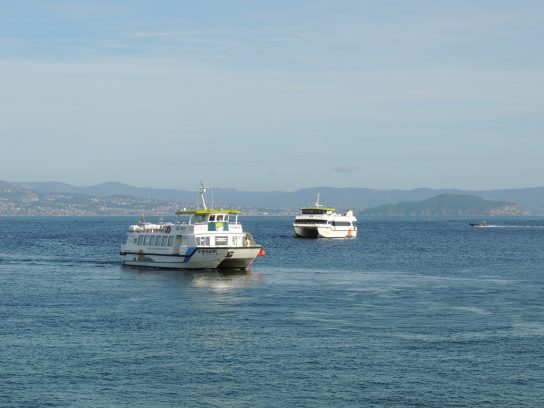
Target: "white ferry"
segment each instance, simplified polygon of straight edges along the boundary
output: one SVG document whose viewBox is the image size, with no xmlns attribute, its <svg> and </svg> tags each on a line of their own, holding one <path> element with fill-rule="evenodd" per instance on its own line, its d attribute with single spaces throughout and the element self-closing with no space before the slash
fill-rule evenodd
<svg viewBox="0 0 544 408">
<path fill-rule="evenodd" d="M 242 225 L 238 220 L 239 211 L 234 209 L 208 209 L 205 195 L 207 188 L 201 184 L 200 189 L 200 196 L 203 208 L 199 208 L 192 210 L 181 210 L 176 213 L 178 217 L 174 223 L 168 222 L 160 222 L 156 224 L 144 222 L 143 217 L 137 225 L 131 225 L 128 230 L 126 243 L 121 246 L 121 257 L 124 265 L 188 269 L 244 269 L 250 265 L 257 256 L 263 256 L 265 252 L 262 246 L 258 245 L 250 234 L 243 231 Z M 182 222 L 183 215 L 189 216 L 188 221 Z"/>
<path fill-rule="evenodd" d="M 357 234 L 357 220 L 351 209 L 342 214 L 337 214 L 334 207 L 325 207 L 319 203 L 319 193 L 316 202 L 314 206 L 310 207 L 301 208 L 301 214 L 296 216 L 293 225 L 297 237 L 310 238 L 354 238 Z"/>
</svg>

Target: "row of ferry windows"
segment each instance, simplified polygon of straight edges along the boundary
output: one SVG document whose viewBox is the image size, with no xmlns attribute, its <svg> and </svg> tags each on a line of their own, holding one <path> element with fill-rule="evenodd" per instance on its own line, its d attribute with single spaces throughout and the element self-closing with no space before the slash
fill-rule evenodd
<svg viewBox="0 0 544 408">
<path fill-rule="evenodd" d="M 325 214 L 330 210 L 320 209 L 302 209 L 302 214 L 316 214 L 320 215 Z"/>
<path fill-rule="evenodd" d="M 208 216 L 207 214 L 201 215 L 203 214 L 200 214 L 195 217 L 195 222 L 197 223 L 208 222 L 229 222 L 229 215 L 227 214 L 211 214 Z"/>
<path fill-rule="evenodd" d="M 305 220 L 301 219 L 303 220 L 297 220 L 296 223 L 299 224 L 327 224 L 327 223 L 333 226 L 352 226 L 352 223 L 345 221 L 335 221 L 317 220 Z M 356 227 L 356 222 L 353 222 L 353 227 Z"/>
<path fill-rule="evenodd" d="M 174 236 L 164 236 L 144 235 L 139 235 L 137 241 L 137 245 L 146 246 L 172 246 L 173 244 Z"/>
<path fill-rule="evenodd" d="M 210 246 L 210 237 L 208 236 L 202 236 L 198 237 L 197 235 L 196 240 L 197 247 L 198 246 Z M 227 246 L 228 244 L 228 237 L 226 236 L 216 236 L 215 239 L 215 245 L 218 246 Z M 235 240 L 238 237 L 234 237 Z"/>
<path fill-rule="evenodd" d="M 334 221 L 332 223 L 333 226 L 350 226 L 357 227 L 357 222 L 349 223 L 351 222 Z"/>
<path fill-rule="evenodd" d="M 137 241 L 134 242 L 140 246 L 173 246 L 174 236 L 165 236 L 143 235 L 139 235 Z M 215 239 L 215 246 L 228 246 L 228 236 L 216 236 Z M 210 237 L 206 236 L 202 237 L 196 237 L 196 242 L 198 246 L 210 246 Z"/>
</svg>

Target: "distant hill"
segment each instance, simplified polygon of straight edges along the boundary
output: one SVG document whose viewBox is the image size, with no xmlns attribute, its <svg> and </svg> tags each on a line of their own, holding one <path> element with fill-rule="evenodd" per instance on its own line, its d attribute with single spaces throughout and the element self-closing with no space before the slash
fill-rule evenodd
<svg viewBox="0 0 544 408">
<path fill-rule="evenodd" d="M 434 189 L 424 188 L 409 190 L 382 190 L 362 188 L 339 188 L 323 186 L 301 189 L 293 192 L 277 191 L 243 191 L 225 188 L 212 188 L 209 194 L 209 203 L 218 206 L 239 208 L 246 213 L 292 213 L 303 207 L 314 203 L 319 192 L 321 204 L 334 207 L 340 210 L 351 208 L 357 212 L 382 205 L 425 200 L 441 194 L 466 194 L 489 200 L 514 203 L 532 215 L 544 215 L 544 187 L 479 191 L 473 191 L 450 189 Z M 104 208 L 117 208 L 113 197 L 126 197 L 132 200 L 133 204 L 148 208 L 150 200 L 157 203 L 157 207 L 191 207 L 197 202 L 196 185 L 194 191 L 137 187 L 117 182 L 109 182 L 87 187 L 78 187 L 58 182 L 35 182 L 13 183 L 0 181 L 0 215 L 9 213 L 4 208 L 18 208 L 17 200 L 13 201 L 4 194 L 2 189 L 25 195 L 34 194 L 34 204 L 25 204 L 26 211 L 40 202 L 46 195 L 50 195 L 42 204 L 41 213 L 47 213 L 48 200 L 55 200 L 55 194 L 81 196 L 98 199 L 104 203 L 110 202 L 111 206 L 105 205 Z M 89 204 L 88 212 L 92 213 L 92 205 Z M 102 209 L 99 213 L 105 213 L 107 209 Z M 136 206 L 133 212 L 138 211 Z M 130 211 L 126 208 L 121 211 Z"/>
<path fill-rule="evenodd" d="M 485 215 L 489 216 L 506 215 L 527 215 L 518 205 L 508 202 L 492 201 L 471 195 L 463 194 L 441 194 L 425 200 L 414 202 L 402 202 L 395 204 L 382 205 L 374 208 L 365 209 L 359 213 L 362 215 L 371 216 L 476 216 Z"/>
<path fill-rule="evenodd" d="M 35 192 L 22 186 L 0 181 L 0 215 L 51 215 L 74 216 L 107 215 L 138 215 L 144 212 L 149 214 L 164 215 L 172 214 L 180 208 L 180 203 L 121 195 L 113 195 L 106 197 L 95 197 L 75 192 L 53 192 Z"/>
</svg>

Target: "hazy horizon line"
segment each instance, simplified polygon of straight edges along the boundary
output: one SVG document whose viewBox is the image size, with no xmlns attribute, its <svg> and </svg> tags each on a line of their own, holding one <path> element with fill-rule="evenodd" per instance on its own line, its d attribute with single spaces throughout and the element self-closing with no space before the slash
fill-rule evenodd
<svg viewBox="0 0 544 408">
<path fill-rule="evenodd" d="M 304 187 L 300 187 L 294 190 L 257 190 L 241 189 L 233 187 L 226 187 L 207 185 L 208 188 L 213 189 L 235 190 L 241 192 L 272 192 L 276 191 L 285 192 L 294 192 L 302 190 L 321 188 L 330 188 L 342 190 L 353 189 L 375 190 L 384 191 L 403 191 L 426 190 L 447 190 L 470 191 L 485 191 L 508 190 L 520 190 L 544 188 L 544 185 L 520 187 L 481 188 L 479 189 L 455 187 L 394 187 L 396 188 L 384 187 L 380 188 L 374 187 L 354 187 L 356 186 L 341 187 L 329 185 L 320 185 Z M 140 186 L 119 181 L 111 180 L 88 185 L 77 185 L 66 182 L 56 180 L 46 181 L 11 181 L 3 180 L 11 184 L 31 184 L 35 183 L 52 184 L 63 184 L 77 188 L 89 188 L 109 184 L 119 184 L 130 187 L 142 189 L 165 190 L 187 191 L 192 192 L 197 190 L 197 187 L 190 189 L 171 187 L 158 187 Z"/>
</svg>

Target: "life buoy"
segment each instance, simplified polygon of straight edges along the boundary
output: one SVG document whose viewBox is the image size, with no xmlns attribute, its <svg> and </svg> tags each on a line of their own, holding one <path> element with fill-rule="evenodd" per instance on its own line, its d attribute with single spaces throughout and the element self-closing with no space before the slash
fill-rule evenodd
<svg viewBox="0 0 544 408">
<path fill-rule="evenodd" d="M 171 229 L 170 225 L 169 227 L 168 225 L 165 229 L 166 234 L 167 233 L 170 233 Z"/>
</svg>

